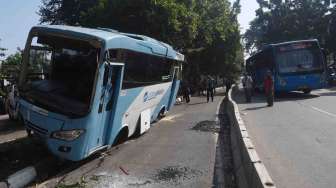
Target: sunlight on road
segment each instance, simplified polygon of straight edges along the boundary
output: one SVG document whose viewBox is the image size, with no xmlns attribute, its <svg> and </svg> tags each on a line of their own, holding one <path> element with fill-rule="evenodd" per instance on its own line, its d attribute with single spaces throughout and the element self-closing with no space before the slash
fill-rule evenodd
<svg viewBox="0 0 336 188">
<path fill-rule="evenodd" d="M 166 117 L 161 120 L 162 121 L 176 122 L 173 120 L 184 115 L 184 113 L 180 113 L 182 114 L 178 114 Z"/>
</svg>

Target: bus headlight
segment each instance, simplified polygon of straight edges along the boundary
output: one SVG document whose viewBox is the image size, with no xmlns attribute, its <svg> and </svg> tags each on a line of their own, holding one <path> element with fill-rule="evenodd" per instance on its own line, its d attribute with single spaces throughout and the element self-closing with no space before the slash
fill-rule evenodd
<svg viewBox="0 0 336 188">
<path fill-rule="evenodd" d="M 79 137 L 80 137 L 80 135 L 84 133 L 84 130 L 79 129 L 77 130 L 73 130 L 57 131 L 52 133 L 51 136 L 52 138 L 68 141 L 72 141 Z"/>
</svg>

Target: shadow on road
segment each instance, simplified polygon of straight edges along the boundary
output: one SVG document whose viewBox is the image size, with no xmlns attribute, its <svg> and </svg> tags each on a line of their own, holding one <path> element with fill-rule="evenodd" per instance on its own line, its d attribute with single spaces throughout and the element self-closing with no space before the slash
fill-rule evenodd
<svg viewBox="0 0 336 188">
<path fill-rule="evenodd" d="M 13 173 L 19 170 L 28 166 L 33 165 L 38 162 L 50 155 L 44 146 L 27 137 L 23 138 L 17 139 L 16 140 L 0 144 L 0 181 L 6 178 Z"/>
<path fill-rule="evenodd" d="M 321 92 L 320 91 L 319 96 L 336 96 L 336 92 Z"/>
<path fill-rule="evenodd" d="M 250 111 L 257 110 L 265 108 L 270 108 L 267 106 L 257 106 L 259 107 L 255 107 L 245 108 L 244 111 Z"/>
<path fill-rule="evenodd" d="M 13 121 L 9 119 L 8 115 L 2 115 L 4 116 L 0 116 L 0 135 L 7 134 L 9 134 L 20 130 L 24 130 L 24 125 L 23 125 L 18 121 Z"/>
<path fill-rule="evenodd" d="M 204 104 L 208 102 L 205 101 L 204 102 L 192 103 L 188 104 L 189 106 L 192 105 L 190 106 L 195 105 Z"/>
<path fill-rule="evenodd" d="M 237 104 L 253 104 L 264 103 L 265 105 L 265 106 L 259 107 L 261 106 L 255 107 L 251 107 L 245 110 L 256 110 L 261 109 L 266 107 L 266 99 L 266 98 L 264 94 L 259 92 L 255 92 L 252 97 L 252 101 L 251 103 L 247 103 L 245 99 L 245 97 L 243 89 L 239 88 L 241 89 L 234 91 L 233 95 L 233 99 L 235 100 Z M 324 95 L 323 93 L 318 95 L 314 94 L 305 94 L 301 92 L 285 92 L 283 93 L 277 93 L 275 96 L 275 102 L 295 101 L 300 100 L 305 100 L 310 99 L 317 98 Z M 325 95 L 329 95 L 331 93 L 325 93 Z M 336 97 L 336 92 L 334 93 L 333 93 Z"/>
<path fill-rule="evenodd" d="M 336 87 L 334 85 L 333 87 L 325 88 L 328 90 L 332 91 L 336 91 Z"/>
<path fill-rule="evenodd" d="M 213 187 L 218 188 L 216 187 L 235 188 L 237 187 L 234 169 L 233 160 L 233 156 L 231 148 L 231 136 L 230 138 L 231 125 L 228 116 L 225 111 L 226 106 L 226 102 L 223 102 L 220 107 L 219 117 L 220 121 L 220 126 L 216 149 L 215 165 L 214 170 L 213 183 Z"/>
<path fill-rule="evenodd" d="M 233 91 L 232 96 L 234 101 L 238 104 L 253 104 L 262 103 L 266 103 L 266 102 L 265 98 L 263 94 L 257 92 L 253 93 L 253 95 L 251 99 L 252 101 L 250 103 L 246 102 L 246 101 L 243 89 L 239 88 L 241 89 L 237 89 Z"/>
<path fill-rule="evenodd" d="M 280 93 L 276 94 L 275 99 L 276 103 L 277 101 L 279 102 L 284 101 L 288 101 L 303 100 L 316 98 L 321 96 L 320 95 L 310 94 L 305 94 L 301 92 L 289 92 L 287 93 Z"/>
</svg>

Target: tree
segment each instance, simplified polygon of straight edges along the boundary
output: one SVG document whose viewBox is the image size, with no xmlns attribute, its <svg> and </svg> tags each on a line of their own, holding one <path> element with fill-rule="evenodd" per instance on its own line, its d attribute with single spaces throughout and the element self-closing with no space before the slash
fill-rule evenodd
<svg viewBox="0 0 336 188">
<path fill-rule="evenodd" d="M 0 45 L 0 57 L 4 57 L 5 55 L 5 53 L 6 49 L 1 47 Z M 1 42 L 1 38 L 0 40 Z"/>
<path fill-rule="evenodd" d="M 2 78 L 11 79 L 14 81 L 17 80 L 18 77 L 20 72 L 20 69 L 22 61 L 22 52 L 18 47 L 18 51 L 14 54 L 8 56 L 1 64 L 0 74 Z"/>
<path fill-rule="evenodd" d="M 76 25 L 87 27 L 101 27 L 112 28 L 120 31 L 141 34 L 149 36 L 173 45 L 175 49 L 179 50 L 186 55 L 189 63 L 186 73 L 187 78 L 197 80 L 198 74 L 206 74 L 221 75 L 225 74 L 229 71 L 237 71 L 236 64 L 242 55 L 241 39 L 237 17 L 240 11 L 240 0 L 236 0 L 232 6 L 228 0 L 80 0 L 43 0 L 43 4 L 39 11 L 41 23 Z"/>
<path fill-rule="evenodd" d="M 39 11 L 41 24 L 42 23 L 76 25 L 87 27 L 102 27 L 113 28 L 120 31 L 140 34 L 152 36 L 154 38 L 175 44 L 177 48 L 182 49 L 186 48 L 189 42 L 193 40 L 196 32 L 196 26 L 197 16 L 187 10 L 186 4 L 181 3 L 177 3 L 173 0 L 115 0 L 111 1 L 105 0 L 82 0 L 79 4 L 78 0 L 43 0 L 43 5 Z"/>
<path fill-rule="evenodd" d="M 247 52 L 252 53 L 262 48 L 264 44 L 274 43 L 295 40 L 310 39 L 314 38 L 318 39 L 323 46 L 331 49 L 336 43 L 329 43 L 330 33 L 327 32 L 330 25 L 330 18 L 333 16 L 327 15 L 331 12 L 334 12 L 332 7 L 334 7 L 330 0 L 274 0 L 268 1 L 262 0 L 258 0 L 259 6 L 260 7 L 256 12 L 256 18 L 250 23 L 250 27 L 246 32 L 244 36 Z"/>
</svg>

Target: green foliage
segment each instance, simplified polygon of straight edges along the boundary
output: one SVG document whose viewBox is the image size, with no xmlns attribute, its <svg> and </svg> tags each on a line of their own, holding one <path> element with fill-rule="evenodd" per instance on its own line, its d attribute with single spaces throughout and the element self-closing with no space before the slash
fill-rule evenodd
<svg viewBox="0 0 336 188">
<path fill-rule="evenodd" d="M 19 51 L 14 54 L 7 57 L 1 64 L 0 74 L 2 78 L 5 78 L 15 80 L 18 78 L 20 71 L 21 64 L 22 60 L 22 53 L 23 52 Z"/>
<path fill-rule="evenodd" d="M 275 0 L 270 1 L 258 0 L 260 8 L 256 12 L 256 18 L 250 23 L 250 27 L 246 32 L 244 36 L 246 44 L 246 48 L 249 53 L 252 53 L 261 48 L 265 44 L 295 40 L 310 39 L 315 38 L 319 40 L 322 46 L 334 52 L 336 48 L 336 43 L 331 31 L 335 31 L 336 29 L 335 17 L 336 13 L 335 8 L 335 2 L 331 2 L 330 0 L 293 0 L 289 1 Z"/>
<path fill-rule="evenodd" d="M 193 63 L 197 62 L 199 66 L 201 74 L 207 74 L 218 75 L 228 77 L 235 77 L 239 71 L 240 66 L 243 61 L 242 55 L 243 57 L 240 33 L 237 17 L 240 11 L 239 0 L 235 2 L 233 7 L 231 8 L 229 3 L 225 1 L 210 0 L 203 3 L 199 1 L 201 9 L 196 12 L 201 12 L 201 22 L 199 30 L 198 37 L 196 41 L 197 47 L 206 47 L 203 51 L 197 53 L 196 58 L 191 62 Z M 191 57 L 193 57 L 192 53 Z"/>
<path fill-rule="evenodd" d="M 188 64 L 185 77 L 192 79 L 199 76 L 199 74 L 227 75 L 233 71 L 232 76 L 238 71 L 242 60 L 242 50 L 239 26 L 237 20 L 237 16 L 240 11 L 240 0 L 238 0 L 231 6 L 228 0 L 43 0 L 43 5 L 39 11 L 41 23 L 76 25 L 87 27 L 101 27 L 112 28 L 120 31 L 147 35 L 170 44 L 187 56 Z"/>
<path fill-rule="evenodd" d="M 6 49 L 1 47 L 0 45 L 0 57 L 4 57 L 5 55 L 5 53 Z M 0 40 L 1 42 L 1 38 Z"/>
</svg>

